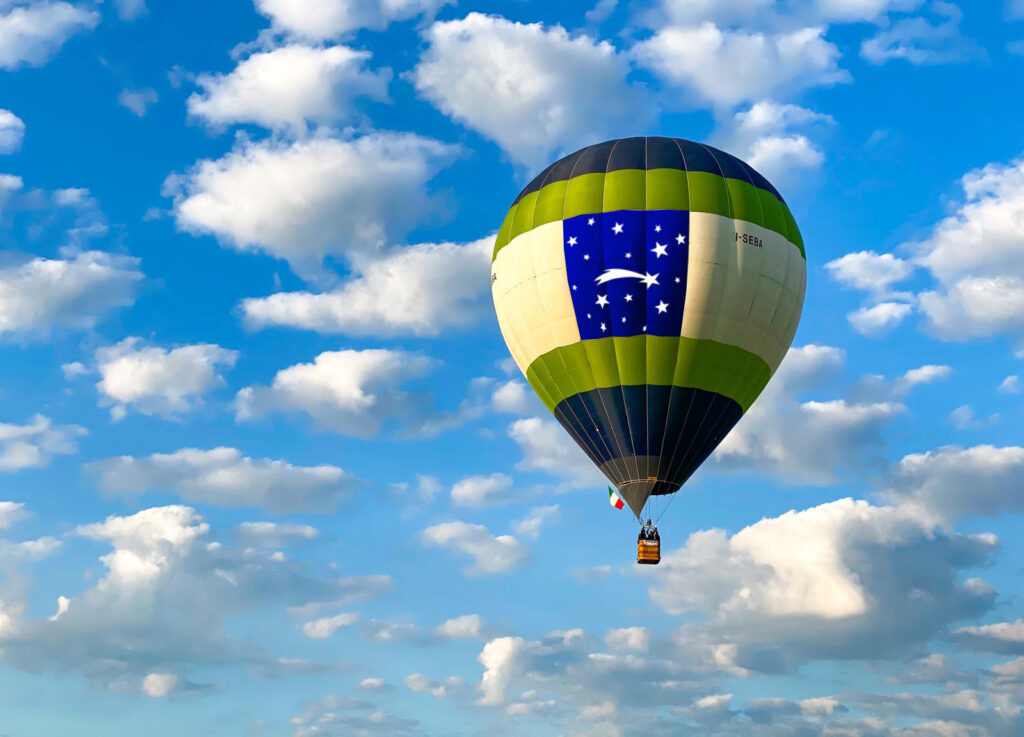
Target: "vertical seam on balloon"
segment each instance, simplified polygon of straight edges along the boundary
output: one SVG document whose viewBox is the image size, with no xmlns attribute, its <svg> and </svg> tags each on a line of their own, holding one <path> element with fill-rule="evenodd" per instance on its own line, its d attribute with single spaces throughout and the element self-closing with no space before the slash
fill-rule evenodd
<svg viewBox="0 0 1024 737">
<path fill-rule="evenodd" d="M 664 462 L 665 446 L 668 436 L 670 415 L 672 408 L 672 400 L 676 391 L 675 376 L 679 361 L 679 354 L 682 344 L 681 327 L 676 348 L 672 370 L 672 378 L 668 402 L 666 408 L 661 446 L 658 457 L 658 477 L 660 481 L 663 477 L 662 468 L 667 478 L 671 470 L 670 465 Z M 687 187 L 687 223 L 688 227 L 687 240 L 692 236 L 689 224 L 692 218 L 692 199 L 690 193 L 690 185 L 688 177 L 688 167 L 684 153 L 678 139 L 671 139 L 676 145 L 681 157 L 684 175 Z M 687 284 L 683 294 L 684 306 L 683 320 L 685 318 L 685 303 L 690 284 L 689 258 L 687 258 Z M 691 394 L 690 403 L 681 429 L 685 427 L 685 419 L 692 407 L 693 395 Z M 689 252 L 689 243 L 687 247 Z"/>
<path fill-rule="evenodd" d="M 758 272 L 757 281 L 748 311 L 744 321 L 744 338 L 750 323 L 750 319 L 760 291 L 761 281 L 764 277 L 765 259 L 767 254 L 762 250 L 761 266 Z M 766 215 L 759 195 L 757 199 L 761 213 L 761 227 L 771 232 L 766 226 Z M 758 341 L 755 354 L 760 356 L 768 332 L 766 331 Z M 748 178 L 753 187 L 753 177 L 748 173 L 746 164 L 737 158 L 737 162 Z M 775 304 L 768 322 L 768 328 L 771 328 L 771 320 L 778 308 L 782 293 L 780 290 L 780 297 Z M 788 270 L 789 249 L 786 249 L 786 269 Z M 784 274 L 782 285 L 784 290 Z M 757 189 L 755 185 L 755 194 Z"/>
<path fill-rule="evenodd" d="M 724 183 L 730 212 L 730 218 L 735 224 L 735 213 L 732 202 L 725 175 L 720 163 L 709 147 L 702 146 L 712 158 L 718 167 Z M 722 395 L 714 393 L 726 400 L 717 420 L 712 424 L 716 428 L 729 405 L 728 402 L 732 401 Z M 691 437 L 690 442 L 685 452 L 681 462 L 685 463 L 689 457 L 693 446 L 695 437 Z M 722 303 L 724 301 L 725 289 L 723 288 L 720 298 L 716 317 L 720 316 Z M 698 427 L 698 433 L 701 426 L 702 427 L 710 410 L 710 406 L 705 412 L 705 416 Z"/>
<path fill-rule="evenodd" d="M 626 430 L 636 472 L 639 473 L 629 416 L 628 412 L 622 373 L 619 361 L 618 346 L 614 334 L 614 328 L 611 328 L 611 344 L 617 373 L 620 392 L 622 399 L 623 412 L 626 422 Z M 615 149 L 623 139 L 617 139 L 611 148 L 606 159 L 604 187 L 602 193 L 602 211 L 606 212 L 605 201 L 605 195 L 607 191 L 611 160 Z M 608 251 L 605 247 L 606 232 L 602 228 L 601 237 L 603 267 L 607 264 Z M 628 462 L 623 458 L 622 466 L 626 476 L 629 476 Z M 611 324 L 615 325 L 612 319 L 612 307 L 609 303 L 609 316 Z M 599 392 L 597 392 L 607 415 L 608 410 Z M 622 451 L 627 450 L 616 440 Z"/>
</svg>

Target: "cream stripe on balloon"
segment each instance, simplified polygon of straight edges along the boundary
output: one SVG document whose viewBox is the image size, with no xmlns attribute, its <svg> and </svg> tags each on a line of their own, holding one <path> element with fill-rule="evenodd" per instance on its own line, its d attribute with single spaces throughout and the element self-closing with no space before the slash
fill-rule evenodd
<svg viewBox="0 0 1024 737">
<path fill-rule="evenodd" d="M 524 374 L 535 359 L 556 348 L 577 343 L 581 339 L 573 307 L 565 261 L 562 221 L 554 221 L 521 234 L 500 250 L 492 265 L 492 291 L 499 324 L 515 361 Z"/>
<path fill-rule="evenodd" d="M 708 213 L 691 212 L 690 219 L 689 253 L 686 298 L 681 329 L 682 337 L 708 339 L 742 348 L 762 358 L 774 373 L 790 344 L 795 325 L 792 319 L 793 308 L 802 305 L 805 275 L 798 248 L 777 233 L 751 223 Z"/>
</svg>

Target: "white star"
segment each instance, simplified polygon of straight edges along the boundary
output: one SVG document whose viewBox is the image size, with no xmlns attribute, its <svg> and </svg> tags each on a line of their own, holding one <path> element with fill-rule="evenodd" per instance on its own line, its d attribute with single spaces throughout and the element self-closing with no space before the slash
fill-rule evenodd
<svg viewBox="0 0 1024 737">
<path fill-rule="evenodd" d="M 625 301 L 627 302 L 631 302 L 633 298 L 634 297 L 630 294 L 626 294 L 628 295 L 625 295 Z"/>
<path fill-rule="evenodd" d="M 648 289 L 653 285 L 660 285 L 657 279 L 659 275 L 657 274 L 651 276 L 648 272 L 642 280 Z"/>
<path fill-rule="evenodd" d="M 625 255 L 626 258 L 631 258 L 632 256 L 631 252 L 627 252 Z"/>
<path fill-rule="evenodd" d="M 667 246 L 656 242 L 656 247 L 653 249 L 651 249 L 651 252 L 655 253 L 657 258 L 667 255 Z"/>
<path fill-rule="evenodd" d="M 602 332 L 605 332 L 607 328 L 606 327 L 605 323 L 601 323 L 600 328 Z"/>
<path fill-rule="evenodd" d="M 604 307 L 608 305 L 609 303 L 606 295 L 598 295 L 596 303 L 599 306 Z"/>
<path fill-rule="evenodd" d="M 659 301 L 659 303 L 656 307 L 659 314 L 666 312 L 669 305 L 663 301 Z"/>
<path fill-rule="evenodd" d="M 677 234 L 676 240 L 677 244 L 683 244 L 685 241 L 685 237 L 681 234 Z"/>
<path fill-rule="evenodd" d="M 678 277 L 676 277 L 674 281 L 676 282 L 674 283 L 680 283 L 680 278 Z M 574 288 L 575 290 L 575 287 Z"/>
<path fill-rule="evenodd" d="M 623 322 L 621 323 L 625 323 L 626 321 L 626 317 L 622 317 L 621 321 Z"/>
<path fill-rule="evenodd" d="M 587 261 L 590 259 L 589 254 L 585 254 L 584 256 L 584 260 Z"/>
<path fill-rule="evenodd" d="M 587 313 L 587 318 L 590 319 L 591 319 L 592 316 L 591 313 Z"/>
<path fill-rule="evenodd" d="M 572 285 L 572 290 L 575 291 L 577 290 L 577 286 L 576 285 Z M 678 282 L 678 279 L 677 280 Z"/>
<path fill-rule="evenodd" d="M 594 225 L 595 221 L 595 219 L 593 218 L 589 218 L 587 224 L 590 226 Z"/>
<path fill-rule="evenodd" d="M 646 325 L 643 326 L 643 331 L 646 332 Z"/>
<path fill-rule="evenodd" d="M 616 223 L 613 227 L 613 231 L 615 234 L 619 234 L 623 233 L 623 225 L 620 223 Z"/>
<path fill-rule="evenodd" d="M 656 225 L 654 230 L 656 231 L 654 232 L 661 232 L 661 227 L 660 225 Z"/>
<path fill-rule="evenodd" d="M 571 247 L 576 245 L 577 243 L 577 237 L 573 236 L 568 239 L 568 245 Z"/>
</svg>

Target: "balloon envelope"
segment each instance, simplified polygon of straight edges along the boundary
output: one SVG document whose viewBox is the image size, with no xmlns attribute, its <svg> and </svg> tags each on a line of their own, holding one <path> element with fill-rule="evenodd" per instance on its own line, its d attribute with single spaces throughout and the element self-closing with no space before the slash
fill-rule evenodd
<svg viewBox="0 0 1024 737">
<path fill-rule="evenodd" d="M 775 188 L 749 165 L 720 150 L 688 140 L 652 137 L 619 139 L 587 147 L 552 164 L 521 191 L 505 218 L 496 240 L 491 271 L 492 293 L 499 324 L 512 356 L 540 398 L 639 516 L 650 494 L 673 494 L 703 462 L 753 403 L 778 367 L 792 341 L 801 313 L 806 281 L 806 263 L 802 239 L 788 207 Z"/>
</svg>

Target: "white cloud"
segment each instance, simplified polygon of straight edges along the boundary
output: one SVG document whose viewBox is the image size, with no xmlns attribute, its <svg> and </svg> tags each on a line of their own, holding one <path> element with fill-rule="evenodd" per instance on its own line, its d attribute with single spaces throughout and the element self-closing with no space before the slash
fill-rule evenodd
<svg viewBox="0 0 1024 737">
<path fill-rule="evenodd" d="M 608 631 L 604 639 L 609 649 L 613 651 L 626 651 L 647 652 L 650 648 L 652 637 L 651 631 L 643 627 L 630 627 Z"/>
<path fill-rule="evenodd" d="M 44 337 L 56 328 L 83 330 L 92 328 L 107 312 L 133 304 L 137 284 L 143 279 L 138 259 L 96 251 L 79 252 L 64 250 L 60 259 L 34 258 L 22 264 L 0 268 L 0 336 L 21 338 Z"/>
<path fill-rule="evenodd" d="M 421 534 L 424 545 L 456 550 L 473 558 L 473 565 L 464 568 L 463 572 L 468 576 L 494 575 L 509 572 L 525 563 L 530 556 L 529 550 L 515 537 L 508 535 L 492 536 L 485 526 L 456 521 L 439 524 L 429 527 Z"/>
<path fill-rule="evenodd" d="M 124 498 L 131 498 L 150 491 L 169 491 L 190 502 L 224 507 L 261 506 L 279 513 L 306 511 L 330 511 L 349 495 L 359 481 L 339 467 L 328 465 L 303 467 L 280 460 L 247 458 L 238 449 L 222 447 L 209 450 L 185 448 L 172 453 L 138 457 L 122 456 L 89 463 L 86 467 L 104 494 Z"/>
<path fill-rule="evenodd" d="M 236 397 L 236 414 L 240 420 L 254 419 L 275 412 L 302 412 L 308 414 L 321 429 L 358 437 L 373 437 L 389 419 L 407 417 L 415 413 L 422 404 L 422 396 L 400 390 L 404 382 L 425 376 L 434 367 L 434 361 L 426 357 L 401 351 L 383 349 L 327 351 L 317 356 L 312 363 L 298 364 L 278 371 L 270 386 L 251 386 L 241 390 Z"/>
<path fill-rule="evenodd" d="M 422 244 L 393 250 L 373 259 L 357 259 L 357 275 L 335 290 L 327 293 L 282 292 L 263 298 L 248 298 L 241 304 L 246 324 L 249 328 L 292 327 L 322 332 L 380 336 L 405 334 L 435 336 L 447 328 L 460 328 L 472 325 L 491 309 L 487 280 L 493 236 L 468 243 Z"/>
<path fill-rule="evenodd" d="M 492 396 L 492 405 L 495 411 L 513 414 L 525 414 L 536 408 L 536 399 L 525 382 L 518 379 L 511 379 L 499 385 L 495 390 Z"/>
<path fill-rule="evenodd" d="M 191 411 L 202 404 L 202 396 L 225 382 L 220 373 L 221 367 L 232 368 L 237 360 L 238 352 L 210 344 L 189 345 L 168 349 L 147 345 L 141 338 L 129 337 L 114 345 L 98 349 L 95 356 L 98 371 L 101 377 L 96 386 L 103 398 L 103 404 L 114 404 L 113 417 L 123 416 L 128 406 L 148 415 L 172 416 Z"/>
<path fill-rule="evenodd" d="M 790 25 L 798 23 L 882 21 L 885 13 L 911 11 L 921 5 L 924 0 L 802 0 L 798 2 L 780 3 L 775 0 L 687 0 L 680 2 L 673 0 L 660 0 L 656 7 L 658 12 L 650 17 L 650 27 L 657 27 L 662 24 L 689 25 L 710 21 L 722 24 L 757 25 Z"/>
<path fill-rule="evenodd" d="M 119 103 L 140 118 L 145 116 L 149 106 L 156 103 L 159 99 L 155 90 L 147 88 L 137 90 L 125 89 L 120 92 L 118 98 Z"/>
<path fill-rule="evenodd" d="M 355 98 L 363 96 L 386 102 L 390 70 L 372 71 L 367 68 L 370 53 L 341 46 L 320 48 L 291 44 L 267 51 L 255 53 L 243 60 L 228 74 L 200 74 L 195 83 L 202 89 L 187 98 L 188 113 L 213 126 L 221 126 L 239 123 L 254 123 L 270 129 L 304 133 L 308 122 L 328 124 L 347 120 L 356 113 Z"/>
<path fill-rule="evenodd" d="M 129 21 L 137 19 L 147 12 L 146 0 L 115 0 L 119 17 L 123 20 Z"/>
<path fill-rule="evenodd" d="M 0 472 L 8 472 L 31 468 L 40 468 L 49 464 L 54 456 L 74 454 L 78 452 L 77 439 L 88 434 L 85 428 L 73 425 L 62 426 L 54 425 L 50 418 L 37 414 L 25 426 L 0 422 Z"/>
<path fill-rule="evenodd" d="M 509 476 L 503 473 L 495 473 L 488 475 L 474 475 L 461 480 L 453 485 L 450 494 L 451 501 L 454 506 L 477 508 L 486 506 L 506 504 L 515 500 L 511 493 L 514 487 L 514 480 Z"/>
<path fill-rule="evenodd" d="M 524 538 L 536 540 L 540 535 L 541 529 L 546 525 L 558 520 L 560 513 L 560 506 L 556 504 L 531 508 L 524 518 L 513 523 L 512 527 L 513 531 Z"/>
<path fill-rule="evenodd" d="M 386 712 L 375 704 L 364 700 L 329 696 L 306 705 L 302 712 L 292 717 L 288 722 L 293 726 L 292 737 L 349 737 L 355 735 L 362 737 L 420 737 L 423 733 L 417 720 L 400 718 Z"/>
<path fill-rule="evenodd" d="M 710 631 L 738 646 L 732 663 L 755 671 L 779 666 L 777 659 L 893 657 L 931 638 L 953 621 L 985 612 L 994 602 L 995 592 L 979 579 L 959 580 L 959 572 L 982 564 L 997 545 L 993 535 L 969 536 L 941 532 L 910 509 L 875 506 L 862 501 L 843 499 L 757 522 L 731 536 L 720 530 L 695 532 L 681 549 L 665 554 L 650 592 L 653 600 L 672 614 L 700 611 L 710 616 Z"/>
<path fill-rule="evenodd" d="M 1013 622 L 1003 622 L 985 625 L 960 628 L 953 633 L 953 637 L 980 650 L 1005 653 L 1024 654 L 1024 620 L 1018 619 Z"/>
<path fill-rule="evenodd" d="M 436 634 L 444 638 L 456 640 L 471 639 L 481 639 L 484 624 L 483 619 L 478 615 L 464 615 L 447 620 L 435 630 Z"/>
<path fill-rule="evenodd" d="M 792 104 L 781 104 L 768 100 L 760 100 L 747 109 L 735 113 L 729 122 L 716 131 L 715 141 L 745 161 L 776 184 L 795 183 L 797 171 L 818 169 L 824 161 L 824 154 L 808 135 L 835 124 L 831 117 Z"/>
<path fill-rule="evenodd" d="M 998 392 L 1009 394 L 1018 394 L 1024 391 L 1024 386 L 1022 386 L 1019 376 L 1015 375 L 1009 375 L 1001 382 L 998 388 Z"/>
<path fill-rule="evenodd" d="M 302 631 L 305 636 L 311 639 L 326 639 L 331 637 L 339 628 L 351 626 L 358 621 L 359 617 L 358 613 L 342 613 L 340 614 L 307 622 L 302 625 Z"/>
<path fill-rule="evenodd" d="M 493 140 L 516 161 L 534 170 L 548 163 L 553 151 L 567 151 L 644 126 L 652 108 L 640 90 L 627 84 L 628 62 L 607 41 L 597 41 L 585 35 L 573 37 L 562 27 L 519 23 L 474 12 L 459 20 L 435 23 L 423 33 L 428 45 L 412 76 L 419 93 L 448 115 Z"/>
<path fill-rule="evenodd" d="M 377 132 L 349 140 L 315 138 L 288 144 L 268 140 L 257 143 L 242 141 L 234 151 L 217 160 L 200 160 L 187 174 L 169 176 L 164 188 L 165 195 L 174 197 L 173 211 L 178 227 L 194 234 L 213 234 L 226 244 L 241 251 L 257 251 L 288 261 L 301 275 L 320 276 L 322 259 L 327 255 L 373 252 L 385 244 L 399 241 L 423 216 L 436 214 L 438 203 L 427 193 L 426 182 L 456 153 L 452 146 L 412 134 Z"/>
<path fill-rule="evenodd" d="M 430 16 L 440 8 L 448 4 L 448 0 L 255 0 L 256 10 L 271 19 L 276 30 L 314 41 L 321 41 L 347 35 L 359 29 L 383 30 L 390 22 L 407 20 L 422 15 Z"/>
<path fill-rule="evenodd" d="M 1015 446 L 997 447 L 990 445 L 981 445 L 968 448 L 948 446 L 934 451 L 907 455 L 892 470 L 891 482 L 886 493 L 889 498 L 911 506 L 936 519 L 953 520 L 967 516 L 979 515 L 992 517 L 1004 512 L 1024 512 L 1024 448 Z"/>
<path fill-rule="evenodd" d="M 43 0 L 26 5 L 11 5 L 7 3 L 0 7 L 0 69 L 14 69 L 22 65 L 41 66 L 72 36 L 80 32 L 94 28 L 99 22 L 100 16 L 98 12 L 68 3 Z"/>
<path fill-rule="evenodd" d="M 183 670 L 199 665 L 243 665 L 257 667 L 265 674 L 314 669 L 316 664 L 279 659 L 261 645 L 225 633 L 227 620 L 263 610 L 336 601 L 359 591 L 372 593 L 380 588 L 372 578 L 346 579 L 312 574 L 307 566 L 265 550 L 235 547 L 216 542 L 207 523 L 193 510 L 183 505 L 145 509 L 131 516 L 111 516 L 103 522 L 79 526 L 71 533 L 110 547 L 98 560 L 105 572 L 79 595 L 70 595 L 57 618 L 31 619 L 19 614 L 4 633 L 2 658 L 9 666 L 28 671 L 78 672 L 110 689 L 129 682 L 136 690 L 146 675 L 157 673 L 181 677 Z M 155 680 L 154 686 L 169 679 Z"/>
<path fill-rule="evenodd" d="M 24 504 L 8 501 L 0 501 L 0 530 L 6 530 L 18 522 L 31 516 L 24 508 Z"/>
<path fill-rule="evenodd" d="M 179 684 L 179 679 L 177 675 L 169 673 L 162 673 L 154 672 L 146 675 L 142 682 L 142 689 L 144 693 L 152 698 L 164 698 L 173 692 Z"/>
<path fill-rule="evenodd" d="M 849 73 L 838 68 L 839 48 L 824 39 L 824 27 L 811 27 L 775 33 L 722 29 L 711 22 L 697 26 L 664 28 L 634 47 L 633 54 L 641 64 L 650 68 L 667 83 L 687 89 L 700 101 L 724 108 L 769 97 L 777 97 L 812 87 L 827 86 L 851 81 Z"/>
<path fill-rule="evenodd" d="M 469 690 L 463 679 L 459 676 L 450 676 L 441 682 L 418 673 L 414 673 L 405 678 L 406 688 L 415 693 L 421 693 L 428 692 L 436 698 L 453 698 L 464 697 L 468 695 Z"/>
<path fill-rule="evenodd" d="M 914 311 L 911 304 L 895 302 L 883 302 L 872 306 L 860 308 L 850 313 L 847 318 L 852 327 L 861 334 L 870 337 L 875 337 L 886 334 L 897 327 Z"/>
<path fill-rule="evenodd" d="M 849 288 L 870 292 L 884 297 L 894 285 L 909 278 L 915 270 L 914 263 L 889 253 L 881 254 L 874 251 L 861 251 L 844 255 L 825 264 L 826 269 L 832 278 Z"/>
<path fill-rule="evenodd" d="M 803 394 L 821 386 L 839 370 L 843 361 L 843 352 L 833 347 L 809 345 L 790 350 L 780 368 L 758 400 L 716 450 L 714 455 L 719 467 L 734 470 L 753 470 L 774 475 L 786 481 L 822 485 L 836 483 L 840 470 L 880 461 L 883 428 L 904 409 L 903 405 L 894 401 L 861 402 L 844 399 L 825 401 L 799 401 Z"/>
<path fill-rule="evenodd" d="M 998 424 L 1000 417 L 999 413 L 994 413 L 984 420 L 977 417 L 976 413 L 973 407 L 968 404 L 964 404 L 957 407 L 951 411 L 948 417 L 949 422 L 955 427 L 960 430 L 973 429 L 984 429 Z"/>
<path fill-rule="evenodd" d="M 25 130 L 25 125 L 22 120 L 9 110 L 0 109 L 0 154 L 7 154 L 14 153 L 20 150 L 23 142 Z"/>
<path fill-rule="evenodd" d="M 923 17 L 904 18 L 893 23 L 862 43 L 860 52 L 862 57 L 873 64 L 882 64 L 899 58 L 915 65 L 931 65 L 947 63 L 965 62 L 985 55 L 980 47 L 974 42 L 962 36 L 959 28 L 963 13 L 953 3 L 936 0 L 929 6 L 932 12 L 944 20 L 934 23 Z"/>
<path fill-rule="evenodd" d="M 541 471 L 557 477 L 566 478 L 578 485 L 584 486 L 605 483 L 605 479 L 582 450 L 555 420 L 530 417 L 517 420 L 509 426 L 509 435 L 519 446 L 524 458 L 516 464 L 516 469 Z"/>
</svg>

